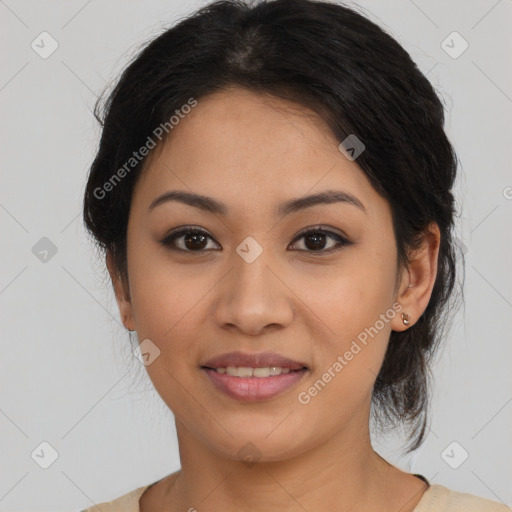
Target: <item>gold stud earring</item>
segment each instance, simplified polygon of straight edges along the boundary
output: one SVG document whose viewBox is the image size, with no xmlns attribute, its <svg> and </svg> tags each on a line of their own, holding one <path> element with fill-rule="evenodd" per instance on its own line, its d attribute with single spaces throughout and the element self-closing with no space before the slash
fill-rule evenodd
<svg viewBox="0 0 512 512">
<path fill-rule="evenodd" d="M 401 313 L 401 317 L 403 321 L 404 325 L 408 326 L 409 324 L 410 326 L 410 317 L 409 315 L 405 313 Z"/>
</svg>

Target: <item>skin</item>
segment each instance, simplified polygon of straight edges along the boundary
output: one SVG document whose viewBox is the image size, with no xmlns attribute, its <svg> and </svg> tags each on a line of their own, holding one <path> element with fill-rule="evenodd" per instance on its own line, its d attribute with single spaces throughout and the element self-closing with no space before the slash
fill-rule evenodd
<svg viewBox="0 0 512 512">
<path fill-rule="evenodd" d="M 349 161 L 338 149 L 338 143 L 320 117 L 297 105 L 233 87 L 205 98 L 174 128 L 171 138 L 151 153 L 133 196 L 127 232 L 128 282 L 121 280 L 109 255 L 107 261 L 124 327 L 137 331 L 139 340 L 151 339 L 161 354 L 146 367 L 155 388 L 175 416 L 182 468 L 147 490 L 139 501 L 142 512 L 191 509 L 207 512 L 230 510 L 257 512 L 319 510 L 354 511 L 411 511 L 419 502 L 427 484 L 389 464 L 374 451 L 370 443 L 369 422 L 371 390 L 383 360 L 391 330 L 401 331 L 414 325 L 428 304 L 435 280 L 439 241 L 438 226 L 431 224 L 418 251 L 411 255 L 409 268 L 398 269 L 390 206 L 374 189 L 355 161 Z M 219 393 L 199 368 L 208 358 L 233 350 L 249 352 L 272 351 L 301 362 L 311 370 L 298 385 L 267 401 L 245 404 Z M 313 385 L 364 329 L 371 326 L 398 301 L 411 318 L 407 327 L 397 313 L 307 405 L 298 402 L 298 394 Z M 278 203 L 329 189 L 342 190 L 357 197 L 366 211 L 347 203 L 320 204 L 279 218 L 275 213 Z M 227 204 L 228 215 L 213 214 L 173 200 L 147 211 L 153 199 L 170 190 L 194 191 Z M 206 230 L 209 236 L 202 254 L 182 237 L 174 242 L 189 253 L 179 253 L 160 243 L 172 229 L 189 225 Z M 314 240 L 296 237 L 305 229 L 319 225 L 354 242 L 330 254 L 320 252 L 338 244 L 328 236 L 313 256 Z M 256 260 L 249 264 L 235 250 L 248 235 L 254 238 L 264 250 Z M 258 449 L 258 464 L 247 465 L 237 452 L 250 441 Z"/>
</svg>

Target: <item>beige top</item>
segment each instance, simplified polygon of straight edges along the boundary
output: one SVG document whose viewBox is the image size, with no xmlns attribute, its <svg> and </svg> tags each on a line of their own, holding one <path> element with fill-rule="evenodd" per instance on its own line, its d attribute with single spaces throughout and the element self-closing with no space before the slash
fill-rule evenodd
<svg viewBox="0 0 512 512">
<path fill-rule="evenodd" d="M 414 512 L 512 512 L 511 508 L 503 504 L 466 493 L 460 493 L 449 489 L 441 485 L 436 484 L 432 484 L 425 492 L 417 506 L 415 507 Z M 80 512 L 140 512 L 139 504 L 139 500 L 145 490 L 156 483 L 140 487 L 112 501 L 98 504 Z"/>
</svg>

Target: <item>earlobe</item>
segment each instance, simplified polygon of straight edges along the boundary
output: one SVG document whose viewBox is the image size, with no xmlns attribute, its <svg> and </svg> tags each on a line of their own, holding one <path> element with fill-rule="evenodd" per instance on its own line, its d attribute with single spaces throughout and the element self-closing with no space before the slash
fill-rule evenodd
<svg viewBox="0 0 512 512">
<path fill-rule="evenodd" d="M 392 329 L 396 331 L 402 331 L 414 325 L 421 316 L 426 308 L 430 299 L 437 275 L 437 265 L 440 242 L 440 232 L 437 223 L 431 223 L 423 234 L 419 247 L 410 254 L 408 267 L 403 269 L 402 279 L 397 296 L 397 300 L 402 306 L 401 314 L 393 318 Z"/>
<path fill-rule="evenodd" d="M 135 325 L 130 297 L 128 292 L 118 271 L 111 253 L 107 250 L 106 259 L 106 264 L 112 283 L 121 318 L 125 328 L 131 331 L 135 331 Z"/>
</svg>

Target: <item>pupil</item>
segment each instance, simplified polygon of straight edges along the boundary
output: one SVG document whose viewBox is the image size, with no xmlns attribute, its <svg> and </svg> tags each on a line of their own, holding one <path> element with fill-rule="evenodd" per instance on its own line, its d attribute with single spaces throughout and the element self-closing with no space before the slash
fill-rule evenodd
<svg viewBox="0 0 512 512">
<path fill-rule="evenodd" d="M 202 234 L 198 233 L 194 233 L 185 237 L 185 245 L 186 245 L 188 249 L 199 249 L 203 248 L 206 237 Z M 191 240 L 192 242 L 192 246 L 191 248 L 188 244 Z M 198 245 L 197 243 L 198 237 L 200 239 L 201 239 Z"/>
<path fill-rule="evenodd" d="M 313 240 L 313 247 L 310 247 L 310 244 L 306 243 L 309 249 L 322 249 L 324 244 L 325 244 L 325 235 L 321 233 L 314 233 L 316 234 L 308 235 L 307 240 Z"/>
</svg>

